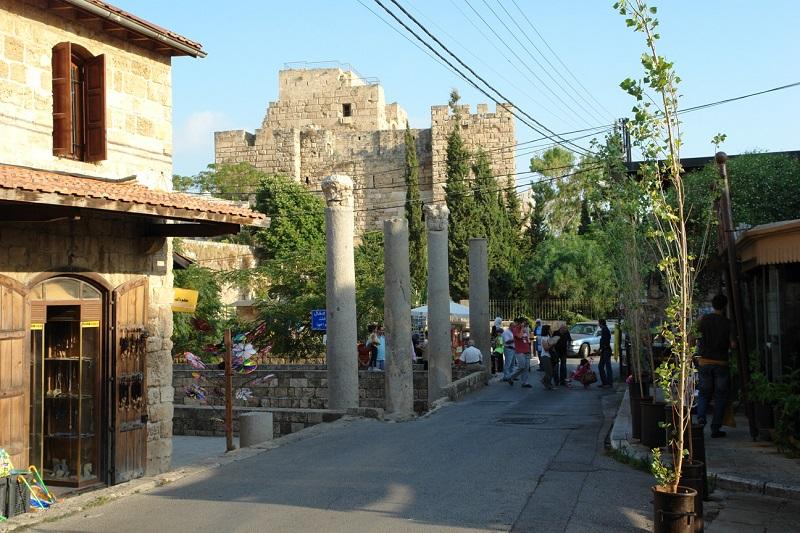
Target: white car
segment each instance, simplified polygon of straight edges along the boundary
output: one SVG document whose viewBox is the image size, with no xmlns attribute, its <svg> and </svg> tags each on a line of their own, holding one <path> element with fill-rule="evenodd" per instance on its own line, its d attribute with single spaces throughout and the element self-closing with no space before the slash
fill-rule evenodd
<svg viewBox="0 0 800 533">
<path fill-rule="evenodd" d="M 570 353 L 581 358 L 586 358 L 599 351 L 600 343 L 600 327 L 598 321 L 589 321 L 574 324 L 569 330 L 572 341 L 569 349 Z M 612 334 L 611 339 L 611 347 L 613 352 L 614 346 L 614 331 L 617 324 L 616 321 L 608 320 L 607 325 Z"/>
</svg>

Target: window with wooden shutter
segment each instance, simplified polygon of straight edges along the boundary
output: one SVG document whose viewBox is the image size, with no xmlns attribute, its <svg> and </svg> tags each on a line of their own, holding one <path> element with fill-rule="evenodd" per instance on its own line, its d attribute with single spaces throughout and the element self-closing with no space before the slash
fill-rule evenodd
<svg viewBox="0 0 800 533">
<path fill-rule="evenodd" d="M 71 88 L 71 43 L 60 43 L 53 48 L 52 55 L 53 117 L 53 155 L 71 157 L 73 153 L 72 140 L 73 122 Z"/>
<path fill-rule="evenodd" d="M 53 152 L 55 156 L 68 157 L 83 161 L 94 162 L 106 159 L 105 62 L 104 55 L 94 56 L 81 46 L 70 43 L 60 43 L 53 48 L 52 58 L 53 80 Z"/>
<path fill-rule="evenodd" d="M 85 160 L 91 162 L 105 160 L 106 156 L 105 79 L 105 55 L 98 55 L 85 63 L 85 86 L 86 90 L 85 107 L 86 122 L 85 127 Z"/>
</svg>

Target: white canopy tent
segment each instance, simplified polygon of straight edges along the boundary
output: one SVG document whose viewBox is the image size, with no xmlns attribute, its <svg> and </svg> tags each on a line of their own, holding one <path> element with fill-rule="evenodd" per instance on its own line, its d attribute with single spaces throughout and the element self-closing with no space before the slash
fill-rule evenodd
<svg viewBox="0 0 800 533">
<path fill-rule="evenodd" d="M 469 321 L 469 307 L 451 301 L 449 310 L 450 312 L 450 323 L 462 323 L 467 324 Z M 424 305 L 416 308 L 411 309 L 412 318 L 416 320 L 426 320 L 428 313 L 428 306 Z"/>
</svg>

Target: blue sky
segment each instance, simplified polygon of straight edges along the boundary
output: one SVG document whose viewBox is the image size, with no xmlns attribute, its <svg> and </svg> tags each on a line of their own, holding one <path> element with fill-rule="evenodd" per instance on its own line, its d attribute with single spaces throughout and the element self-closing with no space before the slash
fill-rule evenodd
<svg viewBox="0 0 800 533">
<path fill-rule="evenodd" d="M 445 104 L 451 88 L 459 88 L 463 102 L 474 106 L 488 99 L 406 40 L 355 0 L 232 0 L 228 2 L 205 0 L 111 0 L 115 5 L 202 43 L 209 56 L 204 59 L 175 58 L 173 65 L 174 172 L 193 175 L 213 160 L 213 130 L 259 128 L 269 101 L 277 99 L 277 72 L 288 62 L 338 61 L 351 64 L 361 75 L 379 78 L 388 102 L 398 101 L 408 112 L 412 127 L 429 127 L 431 105 Z M 400 2 L 461 58 L 521 108 L 555 132 L 566 132 L 601 125 L 629 114 L 632 101 L 618 86 L 624 78 L 641 75 L 640 55 L 643 50 L 642 37 L 625 27 L 623 18 L 612 9 L 612 1 L 585 0 L 568 2 L 515 0 L 547 43 L 542 41 L 510 0 L 500 0 L 519 25 L 518 29 L 495 0 L 418 0 L 404 0 Z M 682 107 L 689 107 L 798 81 L 800 1 L 747 2 L 736 0 L 658 2 L 661 33 L 660 52 L 673 62 L 681 79 Z M 722 148 L 731 154 L 754 149 L 774 151 L 800 149 L 800 91 L 799 87 L 683 115 L 684 157 L 711 155 L 711 138 L 720 131 L 729 137 Z M 517 121 L 517 142 L 523 142 L 540 136 Z M 498 40 L 470 8 L 470 3 L 504 40 Z M 486 6 L 491 6 L 515 34 L 511 35 Z M 548 44 L 579 81 L 579 85 L 548 48 Z M 361 1 L 388 19 L 373 0 Z M 540 57 L 531 42 L 545 54 Z M 576 89 L 574 93 L 562 76 Z"/>
</svg>

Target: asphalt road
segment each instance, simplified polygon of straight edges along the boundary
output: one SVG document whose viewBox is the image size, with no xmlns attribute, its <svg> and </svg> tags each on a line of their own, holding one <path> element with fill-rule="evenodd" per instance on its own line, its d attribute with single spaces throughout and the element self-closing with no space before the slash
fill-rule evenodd
<svg viewBox="0 0 800 533">
<path fill-rule="evenodd" d="M 320 434 L 214 470 L 180 480 L 153 491 L 86 510 L 67 519 L 34 527 L 33 531 L 88 532 L 250 532 L 263 531 L 340 532 L 498 531 L 597 532 L 650 531 L 650 475 L 617 463 L 604 455 L 603 445 L 618 398 L 617 393 L 594 387 L 545 391 L 536 380 L 542 374 L 533 372 L 533 390 L 497 382 L 457 403 L 447 405 L 426 417 L 402 424 L 357 419 Z"/>
</svg>

